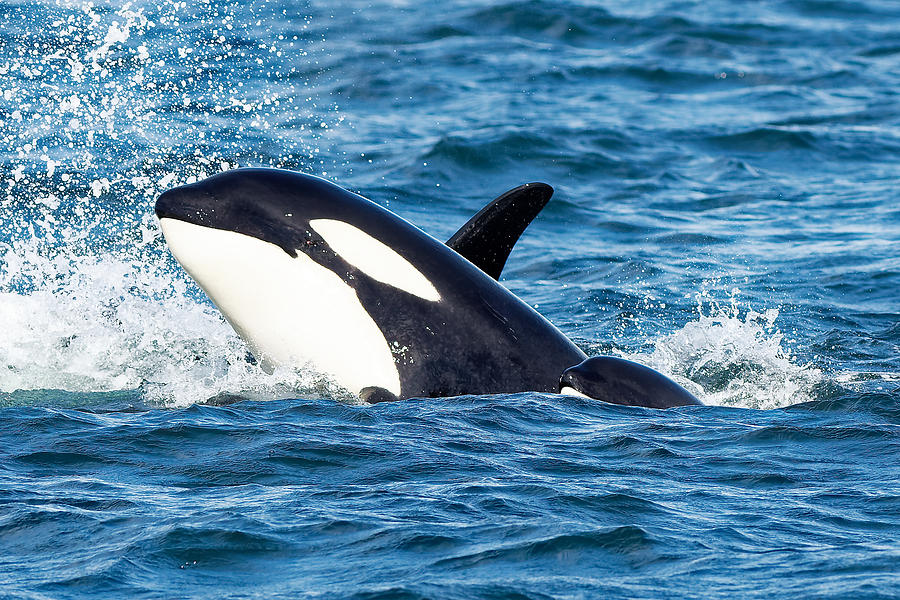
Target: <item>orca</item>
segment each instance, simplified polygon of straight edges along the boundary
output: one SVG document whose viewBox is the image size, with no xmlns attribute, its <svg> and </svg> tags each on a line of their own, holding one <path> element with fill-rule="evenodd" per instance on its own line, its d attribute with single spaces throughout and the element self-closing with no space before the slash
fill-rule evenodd
<svg viewBox="0 0 900 600">
<path fill-rule="evenodd" d="M 312 368 L 369 403 L 400 399 L 534 391 L 583 395 L 608 402 L 662 408 L 701 403 L 688 391 L 656 371 L 616 358 L 591 359 L 546 319 L 497 281 L 516 241 L 549 200 L 554 190 L 544 183 L 528 183 L 503 194 L 480 211 L 444 244 L 380 205 L 318 177 L 281 169 L 235 169 L 162 193 L 154 206 L 164 237 L 174 257 L 205 292 L 244 341 L 262 368 L 270 373 L 275 367 Z"/>
</svg>

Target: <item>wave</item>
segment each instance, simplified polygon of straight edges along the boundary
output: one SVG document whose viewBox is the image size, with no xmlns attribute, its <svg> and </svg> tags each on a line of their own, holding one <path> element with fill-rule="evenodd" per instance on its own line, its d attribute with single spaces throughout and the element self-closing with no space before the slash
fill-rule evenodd
<svg viewBox="0 0 900 600">
<path fill-rule="evenodd" d="M 818 150 L 818 139 L 814 133 L 796 128 L 760 127 L 738 133 L 709 136 L 708 141 L 724 149 L 735 152 L 752 152 L 803 151 Z"/>
<path fill-rule="evenodd" d="M 114 256 L 43 256 L 35 241 L 30 245 L 0 247 L 0 317 L 7 333 L 0 340 L 0 360 L 6 367 L 0 377 L 0 391 L 9 393 L 18 390 L 64 390 L 70 392 L 110 392 L 118 390 L 138 390 L 142 398 L 151 404 L 182 405 L 205 401 L 223 393 L 253 397 L 283 397 L 303 392 L 336 393 L 327 381 L 311 373 L 279 370 L 272 377 L 264 373 L 249 356 L 244 343 L 211 305 L 200 300 L 202 293 L 168 264 L 155 265 Z M 20 290 L 27 280 L 29 290 Z"/>
<path fill-rule="evenodd" d="M 439 560 L 434 565 L 438 567 L 460 569 L 489 566 L 494 563 L 511 562 L 519 562 L 551 558 L 566 562 L 592 562 L 603 559 L 603 555 L 620 555 L 638 564 L 655 560 L 658 543 L 648 532 L 638 526 L 628 525 L 597 531 L 578 533 L 569 533 L 538 540 L 513 544 Z"/>
<path fill-rule="evenodd" d="M 692 391 L 707 404 L 760 409 L 780 408 L 817 399 L 822 385 L 827 379 L 821 370 L 813 365 L 798 361 L 786 343 L 784 335 L 776 327 L 779 311 L 773 308 L 758 312 L 748 308 L 742 309 L 734 295 L 725 303 L 714 300 L 704 291 L 697 295 L 698 317 L 678 330 L 655 339 L 649 353 L 624 354 L 629 358 L 651 366 L 672 377 Z"/>
</svg>

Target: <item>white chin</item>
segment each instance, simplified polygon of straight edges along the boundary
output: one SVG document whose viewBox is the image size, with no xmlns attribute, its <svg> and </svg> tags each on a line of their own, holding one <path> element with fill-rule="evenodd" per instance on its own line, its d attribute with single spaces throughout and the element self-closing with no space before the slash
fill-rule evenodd
<svg viewBox="0 0 900 600">
<path fill-rule="evenodd" d="M 591 399 L 591 397 L 585 394 L 570 387 L 562 387 L 559 393 L 562 395 L 581 397 Z"/>
</svg>

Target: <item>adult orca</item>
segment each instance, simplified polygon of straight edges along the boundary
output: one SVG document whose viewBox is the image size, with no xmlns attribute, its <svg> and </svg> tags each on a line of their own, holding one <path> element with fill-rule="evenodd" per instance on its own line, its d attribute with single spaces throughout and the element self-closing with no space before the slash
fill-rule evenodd
<svg viewBox="0 0 900 600">
<path fill-rule="evenodd" d="M 369 403 L 398 399 L 532 391 L 581 394 L 608 402 L 660 408 L 701 403 L 685 389 L 654 370 L 614 357 L 590 359 L 552 324 L 496 281 L 516 240 L 553 194 L 550 185 L 529 182 L 504 194 L 477 213 L 445 245 L 383 207 L 320 178 L 304 174 L 274 169 L 237 169 L 167 191 L 158 198 L 155 209 L 171 253 L 213 301 L 267 372 L 278 366 L 311 367 Z"/>
</svg>

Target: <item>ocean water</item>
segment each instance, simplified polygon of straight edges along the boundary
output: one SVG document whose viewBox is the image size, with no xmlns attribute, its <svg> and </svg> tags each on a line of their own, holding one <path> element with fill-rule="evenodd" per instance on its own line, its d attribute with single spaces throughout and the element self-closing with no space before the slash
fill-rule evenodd
<svg viewBox="0 0 900 600">
<path fill-rule="evenodd" d="M 894 598 L 900 595 L 900 209 L 900 5 L 890 0 L 633 1 L 607 0 L 288 2 L 134 1 L 125 3 L 30 0 L 0 4 L 0 598 Z M 166 251 L 151 206 L 160 191 L 237 166 L 273 166 L 314 173 L 365 195 L 444 240 L 491 198 L 524 181 L 547 181 L 557 193 L 514 250 L 501 281 L 589 352 L 621 355 L 658 368 L 694 391 L 708 406 L 656 411 L 535 393 L 414 400 L 370 406 L 356 405 L 316 372 L 261 372 L 241 341 Z"/>
</svg>

